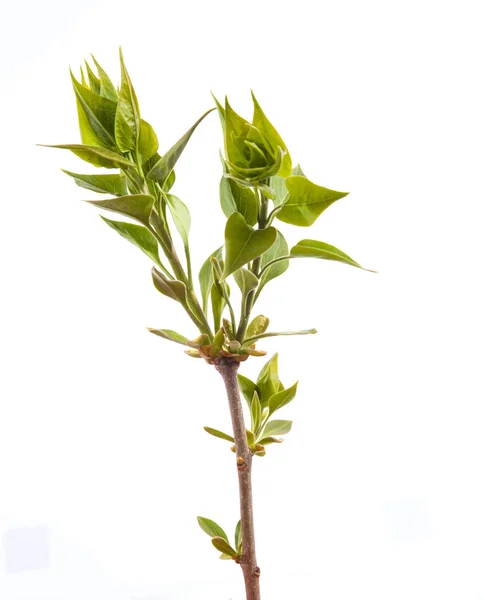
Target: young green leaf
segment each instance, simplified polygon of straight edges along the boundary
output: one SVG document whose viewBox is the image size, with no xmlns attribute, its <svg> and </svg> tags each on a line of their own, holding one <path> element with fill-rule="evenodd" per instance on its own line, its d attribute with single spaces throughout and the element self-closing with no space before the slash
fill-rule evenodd
<svg viewBox="0 0 483 600">
<path fill-rule="evenodd" d="M 277 332 L 269 332 L 263 333 L 249 337 L 247 336 L 244 341 L 244 345 L 255 342 L 260 339 L 271 337 L 288 336 L 303 335 L 316 334 L 317 330 L 313 328 L 312 329 L 295 331 Z"/>
<path fill-rule="evenodd" d="M 68 149 L 83 160 L 98 167 L 113 168 L 132 168 L 136 165 L 121 155 L 106 148 L 77 144 L 48 145 L 44 144 L 38 144 L 39 146 L 63 149 Z"/>
<path fill-rule="evenodd" d="M 208 535 L 213 538 L 217 537 L 223 539 L 228 543 L 228 537 L 222 528 L 215 522 L 209 519 L 198 516 L 197 518 L 200 528 Z"/>
<path fill-rule="evenodd" d="M 259 440 L 259 444 L 263 446 L 264 446 L 276 443 L 278 444 L 284 442 L 283 438 L 278 438 L 271 436 L 267 436 L 269 437 L 263 437 L 263 438 Z"/>
<path fill-rule="evenodd" d="M 119 234 L 139 248 L 154 262 L 158 265 L 161 266 L 159 255 L 157 240 L 149 230 L 142 226 L 137 225 L 125 222 L 114 221 L 106 218 L 101 215 L 101 218 L 113 229 Z"/>
<path fill-rule="evenodd" d="M 299 242 L 292 248 L 290 252 L 292 256 L 317 258 L 322 259 L 336 261 L 340 262 L 372 272 L 375 272 L 363 267 L 347 255 L 332 245 L 322 242 L 308 239 L 304 239 Z"/>
<path fill-rule="evenodd" d="M 252 431 L 256 433 L 260 424 L 261 416 L 261 404 L 256 390 L 253 395 L 250 407 L 251 421 L 251 425 Z"/>
<path fill-rule="evenodd" d="M 125 215 L 138 221 L 149 228 L 150 225 L 149 218 L 153 207 L 154 199 L 152 196 L 140 194 L 134 194 L 106 200 L 86 201 L 86 202 L 103 209 Z"/>
<path fill-rule="evenodd" d="M 141 118 L 140 125 L 140 133 L 138 145 L 138 152 L 141 158 L 141 163 L 144 164 L 152 157 L 156 154 L 159 146 L 157 135 L 151 125 Z"/>
<path fill-rule="evenodd" d="M 177 197 L 171 194 L 163 194 L 174 221 L 177 230 L 184 244 L 185 248 L 188 246 L 188 239 L 191 223 L 191 219 L 189 211 L 185 204 Z"/>
<path fill-rule="evenodd" d="M 147 328 L 149 332 L 153 333 L 153 334 L 168 340 L 182 345 L 186 345 L 189 341 L 189 339 L 173 330 L 167 329 L 157 329 Z"/>
<path fill-rule="evenodd" d="M 272 396 L 279 390 L 280 382 L 278 371 L 278 353 L 275 353 L 271 359 L 265 364 L 261 370 L 257 380 L 257 384 L 259 389 L 259 396 L 262 404 L 262 408 L 266 407 L 271 396 Z"/>
<path fill-rule="evenodd" d="M 305 177 L 301 176 L 292 176 L 286 179 L 286 184 L 289 195 L 283 204 L 281 209 L 276 213 L 276 218 L 284 222 L 294 225 L 306 227 L 312 225 L 322 212 L 328 208 L 333 202 L 346 196 L 348 193 L 331 190 L 313 183 Z"/>
<path fill-rule="evenodd" d="M 91 53 L 91 56 L 97 69 L 100 83 L 99 93 L 101 96 L 106 98 L 117 103 L 118 99 L 118 95 L 115 87 L 107 74 Z"/>
<path fill-rule="evenodd" d="M 266 265 L 273 260 L 288 255 L 288 245 L 284 237 L 281 232 L 277 230 L 277 234 L 274 244 L 263 254 L 260 265 L 262 272 L 259 281 L 259 286 L 255 294 L 254 301 L 256 301 L 265 285 L 270 281 L 283 274 L 289 267 L 289 260 L 282 260 L 263 270 Z"/>
<path fill-rule="evenodd" d="M 269 437 L 277 435 L 284 435 L 288 434 L 291 430 L 292 426 L 292 421 L 288 420 L 272 420 L 267 423 L 263 430 L 261 437 Z M 263 440 L 259 440 L 261 444 L 267 443 Z"/>
<path fill-rule="evenodd" d="M 213 256 L 220 262 L 222 259 L 222 251 L 223 247 L 221 246 L 210 255 L 203 264 L 199 272 L 199 278 L 202 300 L 203 311 L 207 313 L 208 301 L 213 281 L 213 271 L 211 259 Z"/>
<path fill-rule="evenodd" d="M 258 315 L 258 316 L 254 318 L 248 326 L 246 332 L 245 339 L 254 338 L 252 337 L 258 336 L 264 333 L 268 327 L 270 322 L 267 316 L 262 315 Z"/>
<path fill-rule="evenodd" d="M 171 280 L 161 273 L 155 268 L 153 267 L 151 272 L 153 283 L 157 290 L 164 295 L 173 299 L 179 302 L 184 306 L 187 306 L 187 298 L 186 287 L 183 282 L 176 280 Z"/>
<path fill-rule="evenodd" d="M 238 381 L 240 389 L 249 407 L 250 407 L 254 392 L 256 392 L 260 397 L 260 390 L 258 386 L 248 378 L 238 373 Z"/>
<path fill-rule="evenodd" d="M 241 524 L 241 520 L 239 520 L 236 526 L 235 533 L 235 547 L 237 551 L 238 554 L 241 554 L 242 550 L 242 543 Z"/>
<path fill-rule="evenodd" d="M 259 104 L 252 90 L 252 96 L 254 107 L 254 112 L 252 122 L 255 127 L 263 134 L 265 135 L 274 149 L 278 147 L 282 148 L 285 153 L 282 160 L 281 166 L 278 172 L 279 176 L 286 177 L 290 176 L 292 169 L 292 163 L 290 155 L 284 142 L 279 134 L 264 113 Z"/>
<path fill-rule="evenodd" d="M 121 85 L 116 113 L 115 124 L 115 137 L 118 146 L 122 152 L 137 151 L 141 125 L 139 106 L 137 98 L 124 62 L 122 51 L 120 48 L 119 54 L 121 67 Z"/>
<path fill-rule="evenodd" d="M 297 382 L 291 386 L 291 387 L 273 394 L 269 399 L 268 406 L 269 406 L 270 414 L 272 414 L 293 400 L 296 394 L 298 382 Z"/>
<path fill-rule="evenodd" d="M 259 200 L 257 194 L 251 189 L 239 184 L 234 180 L 223 175 L 220 181 L 220 201 L 223 212 L 227 218 L 236 211 L 243 215 L 248 225 L 254 226 L 258 222 L 259 204 Z M 222 159 L 223 169 L 224 173 L 228 173 L 225 161 Z"/>
<path fill-rule="evenodd" d="M 74 179 L 75 183 L 80 187 L 98 193 L 108 193 L 117 196 L 124 196 L 127 192 L 126 178 L 124 174 L 101 174 L 97 175 L 83 174 L 78 174 L 62 169 L 62 171 Z"/>
<path fill-rule="evenodd" d="M 205 426 L 204 429 L 206 432 L 215 437 L 234 443 L 234 438 L 231 436 L 218 430 L 208 427 Z"/>
<path fill-rule="evenodd" d="M 227 540 L 221 537 L 212 537 L 212 543 L 215 548 L 221 552 L 223 557 L 223 555 L 228 555 L 232 557 L 236 557 L 237 555 L 236 551 L 232 548 Z"/>
<path fill-rule="evenodd" d="M 243 216 L 239 213 L 233 213 L 228 219 L 225 230 L 225 265 L 223 275 L 224 279 L 244 265 L 266 252 L 274 244 L 277 234 L 276 229 L 272 227 L 260 230 L 255 230 L 248 225 Z"/>
<path fill-rule="evenodd" d="M 90 88 L 96 95 L 100 95 L 100 81 L 95 75 L 87 61 L 84 61 L 88 77 Z"/>
<path fill-rule="evenodd" d="M 147 175 L 147 178 L 157 180 L 162 185 L 170 174 L 192 135 L 197 127 L 209 113 L 216 109 L 212 108 L 204 114 L 198 120 L 158 161 L 152 168 Z"/>
<path fill-rule="evenodd" d="M 214 328 L 215 330 L 220 327 L 223 311 L 226 305 L 226 302 L 224 294 L 220 293 L 219 285 L 213 282 L 211 292 L 211 302 L 213 318 Z"/>
<path fill-rule="evenodd" d="M 246 296 L 249 292 L 257 287 L 258 283 L 258 278 L 250 271 L 242 267 L 233 273 L 233 276 L 243 296 Z"/>
</svg>

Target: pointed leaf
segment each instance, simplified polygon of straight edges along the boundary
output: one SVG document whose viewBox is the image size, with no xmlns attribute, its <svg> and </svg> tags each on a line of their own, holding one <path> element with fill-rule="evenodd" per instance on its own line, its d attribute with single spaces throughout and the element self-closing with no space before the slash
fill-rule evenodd
<svg viewBox="0 0 483 600">
<path fill-rule="evenodd" d="M 240 268 L 232 274 L 243 296 L 246 296 L 249 292 L 257 287 L 258 283 L 258 279 L 255 274 L 248 270 L 244 268 Z"/>
<path fill-rule="evenodd" d="M 159 160 L 152 168 L 149 172 L 147 176 L 150 179 L 155 179 L 162 185 L 170 174 L 188 142 L 191 136 L 197 127 L 207 115 L 215 109 L 213 108 L 208 111 L 183 135 L 181 139 L 172 146 Z"/>
<path fill-rule="evenodd" d="M 243 216 L 238 213 L 233 213 L 228 219 L 225 230 L 225 266 L 223 274 L 223 279 L 244 265 L 266 252 L 274 244 L 277 234 L 276 229 L 272 227 L 260 230 L 254 230 L 247 224 Z"/>
<path fill-rule="evenodd" d="M 305 177 L 301 176 L 292 176 L 286 179 L 286 184 L 289 195 L 276 215 L 276 218 L 287 223 L 299 226 L 308 226 L 312 225 L 322 212 L 330 206 L 333 202 L 346 196 L 348 193 L 331 190 L 313 183 Z"/>
<path fill-rule="evenodd" d="M 284 237 L 281 232 L 277 230 L 276 238 L 274 243 L 262 257 L 261 262 L 261 270 L 272 260 L 288 255 L 288 245 Z M 289 267 L 289 260 L 284 260 L 275 263 L 264 271 L 261 276 L 259 282 L 259 286 L 255 294 L 254 300 L 256 301 L 265 285 L 270 281 L 283 274 Z"/>
<path fill-rule="evenodd" d="M 156 329 L 148 328 L 148 331 L 156 335 L 165 339 L 182 345 L 186 345 L 189 341 L 186 337 L 180 334 L 175 331 L 168 329 Z"/>
<path fill-rule="evenodd" d="M 140 194 L 134 194 L 106 200 L 86 201 L 86 202 L 103 209 L 125 215 L 134 219 L 149 227 L 150 223 L 149 218 L 153 207 L 154 199 L 152 196 Z"/>
<path fill-rule="evenodd" d="M 276 443 L 278 444 L 284 442 L 283 438 L 278 438 L 271 436 L 267 437 L 263 437 L 263 438 L 259 440 L 260 445 L 264 446 Z"/>
<path fill-rule="evenodd" d="M 268 407 L 269 405 L 270 414 L 272 414 L 290 402 L 294 399 L 296 394 L 298 382 L 297 382 L 290 387 L 284 390 L 278 392 L 272 395 L 269 400 Z"/>
<path fill-rule="evenodd" d="M 107 74 L 100 65 L 92 54 L 90 54 L 96 66 L 98 73 L 100 85 L 99 94 L 104 97 L 108 99 L 117 103 L 118 99 L 118 95 L 115 87 Z"/>
<path fill-rule="evenodd" d="M 137 98 L 124 62 L 121 48 L 119 52 L 121 68 L 121 85 L 116 113 L 115 124 L 115 136 L 118 147 L 123 152 L 137 151 L 140 134 L 140 113 Z"/>
<path fill-rule="evenodd" d="M 258 428 L 260 424 L 261 416 L 261 404 L 256 390 L 253 395 L 250 407 L 251 421 L 251 427 L 254 432 L 257 432 Z"/>
<path fill-rule="evenodd" d="M 280 381 L 278 373 L 278 353 L 275 353 L 271 359 L 265 364 L 261 370 L 257 380 L 257 384 L 259 389 L 259 396 L 262 404 L 262 408 L 266 407 L 271 396 L 273 396 L 278 390 L 280 385 Z"/>
<path fill-rule="evenodd" d="M 238 553 L 241 554 L 242 549 L 242 545 L 241 524 L 241 520 L 239 520 L 236 526 L 235 533 L 235 547 Z"/>
<path fill-rule="evenodd" d="M 73 178 L 78 186 L 91 191 L 99 193 L 108 193 L 117 196 L 122 196 L 127 193 L 126 178 L 124 174 L 101 174 L 97 175 L 83 174 L 78 174 L 62 169 L 62 171 Z"/>
<path fill-rule="evenodd" d="M 100 95 L 100 81 L 95 75 L 91 69 L 90 66 L 87 61 L 85 61 L 85 65 L 88 77 L 90 88 L 96 95 Z"/>
<path fill-rule="evenodd" d="M 219 292 L 219 286 L 215 283 L 213 283 L 211 291 L 211 301 L 213 318 L 214 328 L 215 330 L 220 327 L 222 317 L 226 302 L 224 295 Z"/>
<path fill-rule="evenodd" d="M 245 376 L 238 374 L 238 381 L 240 389 L 249 407 L 250 407 L 254 392 L 260 395 L 260 391 L 257 385 Z"/>
<path fill-rule="evenodd" d="M 167 204 L 173 218 L 176 228 L 182 239 L 184 246 L 188 247 L 188 239 L 191 223 L 191 219 L 189 211 L 185 204 L 177 197 L 171 194 L 164 194 Z"/>
<path fill-rule="evenodd" d="M 176 280 L 171 280 L 153 267 L 152 270 L 152 275 L 153 283 L 157 290 L 164 295 L 173 299 L 179 302 L 184 306 L 187 306 L 186 291 L 186 287 L 183 282 Z"/>
<path fill-rule="evenodd" d="M 256 342 L 257 340 L 266 338 L 271 337 L 288 336 L 303 335 L 316 334 L 317 330 L 313 327 L 312 329 L 295 331 L 277 332 L 268 332 L 255 335 L 249 338 L 248 336 L 245 338 L 244 343 L 245 344 Z"/>
<path fill-rule="evenodd" d="M 363 267 L 347 255 L 332 245 L 320 241 L 305 239 L 299 242 L 292 248 L 290 252 L 292 256 L 309 257 L 335 261 L 340 262 L 369 271 L 371 271 Z"/>
<path fill-rule="evenodd" d="M 288 420 L 273 420 L 268 422 L 264 428 L 262 435 L 264 437 L 270 437 L 276 435 L 284 435 L 288 434 L 291 430 L 292 426 L 292 421 Z M 261 444 L 267 443 L 260 439 Z M 278 440 L 275 441 L 278 442 Z"/>
<path fill-rule="evenodd" d="M 197 518 L 200 528 L 208 535 L 213 538 L 216 537 L 223 539 L 228 543 L 228 537 L 222 528 L 215 522 L 209 519 L 198 516 Z"/>
<path fill-rule="evenodd" d="M 160 265 L 159 253 L 158 248 L 158 244 L 155 238 L 151 232 L 142 226 L 124 222 L 113 221 L 102 216 L 100 217 L 113 229 L 123 237 L 139 248 L 154 262 L 158 265 Z"/>
<path fill-rule="evenodd" d="M 215 437 L 234 443 L 234 438 L 231 436 L 218 430 L 208 427 L 205 426 L 204 429 L 206 432 Z"/>
<path fill-rule="evenodd" d="M 135 167 L 135 164 L 122 156 L 106 148 L 76 144 L 51 145 L 41 144 L 37 144 L 40 146 L 53 148 L 66 149 L 71 151 L 83 160 L 98 167 L 113 168 L 130 168 Z"/>
<path fill-rule="evenodd" d="M 202 300 L 203 310 L 206 314 L 208 305 L 208 299 L 211 291 L 211 287 L 213 283 L 213 271 L 212 267 L 211 258 L 214 257 L 220 262 L 222 259 L 222 251 L 223 245 L 210 255 L 203 264 L 200 270 L 199 274 L 199 278 Z"/>
<path fill-rule="evenodd" d="M 231 178 L 222 176 L 220 183 L 220 201 L 222 209 L 227 218 L 236 211 L 243 215 L 248 225 L 254 226 L 258 221 L 259 205 L 259 199 L 256 193 L 251 189 L 241 185 Z M 226 162 L 222 159 L 224 173 L 227 173 Z"/>
<path fill-rule="evenodd" d="M 224 555 L 228 555 L 232 557 L 236 557 L 237 555 L 236 551 L 232 548 L 227 540 L 221 537 L 212 537 L 212 545 Z"/>
<path fill-rule="evenodd" d="M 159 146 L 157 135 L 151 125 L 141 118 L 140 125 L 140 133 L 138 145 L 138 152 L 141 158 L 141 163 L 143 164 L 156 154 Z"/>
<path fill-rule="evenodd" d="M 248 326 L 245 337 L 247 339 L 263 334 L 269 326 L 269 318 L 263 315 L 259 315 L 254 318 Z"/>
</svg>

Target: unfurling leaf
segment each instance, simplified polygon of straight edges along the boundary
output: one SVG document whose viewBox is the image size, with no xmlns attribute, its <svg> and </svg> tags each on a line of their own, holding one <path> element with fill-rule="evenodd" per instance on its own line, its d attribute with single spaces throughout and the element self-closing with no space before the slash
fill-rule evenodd
<svg viewBox="0 0 483 600">
<path fill-rule="evenodd" d="M 256 433 L 260 424 L 261 416 L 261 404 L 256 390 L 253 395 L 250 407 L 251 419 L 251 426 L 252 430 Z"/>
<path fill-rule="evenodd" d="M 113 168 L 135 168 L 136 165 L 121 155 L 106 148 L 79 144 L 69 144 L 53 145 L 39 144 L 39 146 L 63 149 L 68 149 L 83 160 L 98 167 Z"/>
<path fill-rule="evenodd" d="M 211 290 L 211 287 L 213 283 L 213 271 L 211 259 L 213 256 L 220 262 L 222 259 L 222 251 L 223 247 L 220 247 L 211 254 L 202 265 L 199 274 L 199 278 L 202 300 L 203 311 L 207 313 L 208 301 Z"/>
<path fill-rule="evenodd" d="M 260 339 L 263 339 L 271 337 L 288 336 L 303 335 L 316 334 L 317 330 L 313 328 L 312 329 L 295 331 L 277 332 L 269 332 L 263 333 L 249 337 L 247 336 L 244 341 L 244 344 L 252 343 Z"/>
<path fill-rule="evenodd" d="M 138 221 L 149 228 L 150 224 L 149 219 L 153 207 L 154 199 L 152 196 L 140 194 L 133 194 L 112 199 L 93 201 L 85 201 L 100 208 L 130 217 Z"/>
<path fill-rule="evenodd" d="M 363 269 L 367 271 L 374 272 L 363 267 L 346 254 L 335 247 L 326 243 L 314 240 L 304 239 L 297 243 L 291 250 L 291 256 L 316 258 L 341 262 L 353 266 Z"/>
<path fill-rule="evenodd" d="M 282 443 L 284 440 L 281 438 L 276 438 L 272 436 L 268 436 L 270 437 L 263 437 L 263 438 L 259 440 L 259 443 L 264 446 L 276 443 Z"/>
<path fill-rule="evenodd" d="M 258 279 L 256 275 L 247 269 L 242 267 L 233 273 L 233 276 L 243 296 L 246 296 L 249 292 L 257 287 L 258 283 Z"/>
<path fill-rule="evenodd" d="M 288 245 L 284 237 L 281 232 L 277 230 L 277 234 L 274 244 L 263 254 L 260 266 L 263 271 L 260 277 L 259 286 L 255 294 L 254 300 L 256 301 L 264 286 L 270 281 L 283 274 L 289 267 L 289 260 L 280 260 L 269 267 L 265 270 L 263 270 L 266 265 L 273 260 L 288 255 Z"/>
<path fill-rule="evenodd" d="M 275 353 L 271 359 L 263 366 L 258 377 L 257 382 L 262 408 L 268 406 L 268 401 L 279 389 L 280 385 L 280 381 L 278 373 L 278 353 Z"/>
<path fill-rule="evenodd" d="M 156 154 L 159 146 L 157 135 L 151 125 L 141 118 L 140 125 L 140 134 L 138 144 L 138 152 L 141 158 L 141 164 L 145 164 L 148 160 Z"/>
<path fill-rule="evenodd" d="M 236 211 L 243 215 L 248 225 L 254 226 L 258 222 L 259 202 L 258 195 L 251 189 L 239 184 L 234 180 L 223 175 L 220 182 L 220 201 L 223 212 L 227 218 Z M 222 159 L 224 174 L 227 173 L 226 162 Z"/>
<path fill-rule="evenodd" d="M 118 102 L 118 95 L 115 87 L 106 72 L 102 68 L 93 55 L 91 54 L 93 60 L 96 66 L 98 72 L 99 80 L 99 94 L 104 97 L 114 102 Z"/>
<path fill-rule="evenodd" d="M 224 555 L 228 555 L 232 557 L 236 557 L 237 555 L 236 551 L 232 548 L 227 540 L 221 537 L 212 537 L 212 545 Z"/>
<path fill-rule="evenodd" d="M 215 437 L 234 443 L 234 438 L 228 434 L 222 432 L 218 430 L 205 426 L 204 429 L 206 432 Z"/>
<path fill-rule="evenodd" d="M 115 135 L 117 144 L 122 152 L 138 151 L 138 145 L 141 127 L 141 121 L 138 101 L 123 59 L 122 51 L 120 48 L 121 80 L 121 85 L 116 113 L 115 126 Z"/>
<path fill-rule="evenodd" d="M 191 223 L 191 217 L 188 209 L 186 206 L 178 197 L 171 194 L 163 194 L 174 221 L 177 230 L 184 244 L 185 248 L 188 246 L 188 239 Z"/>
<path fill-rule="evenodd" d="M 209 519 L 198 516 L 197 518 L 200 528 L 208 535 L 213 538 L 218 537 L 225 540 L 228 544 L 228 537 L 222 528 L 215 522 Z"/>
<path fill-rule="evenodd" d="M 150 179 L 154 179 L 163 185 L 165 181 L 171 172 L 186 146 L 191 136 L 197 127 L 207 115 L 215 109 L 213 108 L 208 111 L 179 139 L 158 161 L 152 168 L 146 176 Z"/>
<path fill-rule="evenodd" d="M 153 334 L 168 340 L 182 345 L 186 345 L 189 341 L 189 339 L 173 330 L 167 329 L 159 329 L 147 328 L 149 332 L 153 333 Z"/>
<path fill-rule="evenodd" d="M 275 228 L 271 227 L 260 230 L 255 230 L 248 225 L 242 215 L 238 213 L 233 213 L 228 219 L 225 230 L 225 265 L 223 274 L 223 278 L 227 277 L 235 271 L 249 262 L 258 257 L 268 250 L 274 244 L 277 234 Z"/>
<path fill-rule="evenodd" d="M 312 225 L 322 212 L 328 208 L 333 202 L 346 196 L 348 193 L 331 190 L 313 183 L 305 177 L 301 176 L 291 176 L 286 179 L 286 184 L 289 195 L 282 205 L 282 207 L 276 214 L 276 218 L 287 223 L 299 226 L 308 226 Z"/>
<path fill-rule="evenodd" d="M 297 382 L 291 386 L 291 387 L 276 393 L 269 398 L 268 407 L 269 405 L 270 414 L 272 414 L 293 400 L 296 394 L 298 382 Z"/>
<path fill-rule="evenodd" d="M 241 554 L 242 550 L 242 543 L 241 524 L 241 520 L 239 520 L 236 526 L 235 533 L 235 547 L 237 551 L 238 554 Z"/>
<path fill-rule="evenodd" d="M 238 381 L 240 389 L 249 407 L 250 407 L 254 392 L 260 395 L 260 390 L 256 384 L 246 377 L 238 373 Z"/>
<path fill-rule="evenodd" d="M 153 283 L 157 290 L 164 295 L 173 299 L 179 302 L 184 306 L 187 306 L 186 293 L 186 287 L 183 282 L 169 279 L 155 268 L 153 266 L 152 271 L 152 275 Z"/>
<path fill-rule="evenodd" d="M 267 423 L 263 430 L 261 437 L 264 438 L 273 436 L 278 435 L 283 435 L 287 434 L 291 431 L 292 425 L 292 421 L 288 420 L 272 420 Z M 267 443 L 261 438 L 260 443 L 262 444 Z M 279 442 L 276 439 L 275 442 Z"/>
<path fill-rule="evenodd" d="M 113 229 L 123 237 L 139 248 L 154 262 L 158 265 L 161 265 L 159 257 L 158 244 L 156 239 L 149 230 L 142 226 L 124 222 L 114 221 L 106 218 L 101 215 L 101 218 Z"/>
<path fill-rule="evenodd" d="M 263 334 L 269 326 L 269 318 L 263 315 L 259 315 L 254 318 L 248 326 L 246 332 L 245 338 L 248 339 Z"/>
<path fill-rule="evenodd" d="M 122 196 L 127 194 L 126 176 L 123 174 L 78 174 L 62 169 L 62 171 L 74 179 L 75 183 L 80 187 L 94 192 L 103 194 L 108 193 L 117 196 Z"/>
</svg>

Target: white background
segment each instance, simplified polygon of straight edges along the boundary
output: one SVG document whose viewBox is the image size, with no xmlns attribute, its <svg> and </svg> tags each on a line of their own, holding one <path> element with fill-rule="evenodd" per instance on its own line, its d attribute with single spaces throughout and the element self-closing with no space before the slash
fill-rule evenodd
<svg viewBox="0 0 483 600">
<path fill-rule="evenodd" d="M 261 346 L 269 352 L 280 351 L 280 374 L 286 386 L 300 379 L 298 397 L 280 416 L 295 420 L 292 434 L 255 464 L 256 523 L 264 599 L 478 600 L 483 598 L 482 365 L 482 156 L 481 19 L 477 17 L 478 2 L 385 1 L 281 2 L 108 1 L 75 3 L 47 0 L 3 7 L 1 98 L 2 231 L 0 239 L 2 265 L 0 451 L 0 598 L 7 600 L 182 600 L 242 600 L 243 586 L 238 566 L 221 561 L 195 522 L 198 514 L 215 519 L 231 533 L 237 520 L 236 476 L 228 444 L 205 435 L 202 425 L 230 428 L 221 378 L 203 362 L 187 358 L 180 347 L 150 335 L 144 326 L 173 328 L 189 336 L 196 334 L 179 309 L 151 286 L 149 260 L 104 225 L 94 209 L 80 201 L 94 196 L 76 186 L 59 168 L 92 173 L 90 167 L 65 151 L 34 147 L 35 143 L 78 143 L 75 103 L 68 72 L 92 53 L 118 82 L 118 45 L 122 46 L 144 117 L 155 126 L 163 153 L 212 104 L 210 89 L 221 99 L 227 93 L 235 109 L 250 118 L 250 87 L 285 140 L 294 159 L 317 184 L 352 193 L 329 209 L 311 230 L 279 225 L 291 244 L 307 236 L 332 243 L 378 274 L 320 261 L 294 261 L 286 275 L 268 284 L 257 308 L 270 316 L 274 330 L 317 327 L 318 336 L 269 340 Z M 178 165 L 175 192 L 189 205 L 193 219 L 192 240 L 196 269 L 221 241 L 225 221 L 218 202 L 220 128 L 215 113 L 199 127 Z M 241 370 L 254 378 L 264 361 L 253 358 Z"/>
</svg>

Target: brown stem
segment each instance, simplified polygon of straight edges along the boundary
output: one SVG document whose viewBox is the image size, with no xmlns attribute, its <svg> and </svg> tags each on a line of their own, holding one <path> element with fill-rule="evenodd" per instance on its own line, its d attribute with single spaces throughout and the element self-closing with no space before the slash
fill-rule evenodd
<svg viewBox="0 0 483 600">
<path fill-rule="evenodd" d="M 244 576 L 247 600 L 260 600 L 260 570 L 256 558 L 251 476 L 252 462 L 252 454 L 248 446 L 237 374 L 239 363 L 231 362 L 223 358 L 218 361 L 215 366 L 223 378 L 227 393 L 233 428 L 236 450 L 236 461 L 238 473 L 242 539 L 242 550 L 241 565 Z"/>
</svg>

